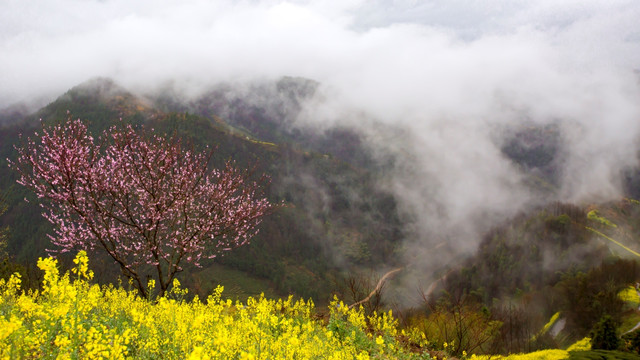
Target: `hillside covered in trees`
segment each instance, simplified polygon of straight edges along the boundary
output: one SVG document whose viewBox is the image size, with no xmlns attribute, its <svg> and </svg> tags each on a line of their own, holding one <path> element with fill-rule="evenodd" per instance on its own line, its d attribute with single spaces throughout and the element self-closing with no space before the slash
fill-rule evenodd
<svg viewBox="0 0 640 360">
<path fill-rule="evenodd" d="M 640 249 L 640 205 L 633 198 L 639 191 L 635 167 L 626 168 L 623 178 L 627 198 L 599 203 L 557 202 L 566 154 L 560 125 L 514 127 L 505 129 L 497 147 L 518 171 L 526 188 L 539 199 L 517 213 L 504 216 L 487 227 L 463 224 L 459 227 L 482 229 L 477 245 L 452 251 L 461 245 L 453 239 L 455 232 L 433 234 L 435 247 L 415 251 L 417 219 L 407 215 L 390 174 L 405 165 L 398 152 L 373 148 L 366 134 L 344 125 L 324 129 L 294 126 L 293 121 L 316 90 L 317 82 L 296 78 L 284 78 L 276 82 L 259 84 L 239 92 L 229 85 L 220 85 L 196 99 L 185 101 L 168 90 L 145 96 L 135 95 L 108 79 L 96 79 L 77 86 L 33 114 L 22 111 L 0 113 L 0 187 L 6 210 L 0 217 L 4 280 L 14 271 L 22 274 L 22 288 L 39 288 L 42 277 L 35 264 L 52 246 L 47 236 L 53 229 L 41 216 L 37 198 L 15 182 L 19 176 L 7 167 L 7 159 L 16 159 L 15 149 L 42 127 L 63 122 L 69 117 L 82 119 L 94 135 L 121 121 L 134 126 L 143 125 L 161 135 L 176 135 L 194 149 L 215 148 L 210 166 L 220 168 L 230 159 L 239 167 L 269 176 L 265 196 L 282 206 L 264 218 L 259 231 L 249 244 L 202 263 L 202 267 L 187 266 L 178 276 L 191 295 L 206 298 L 219 284 L 225 285 L 225 295 L 242 300 L 261 294 L 285 298 L 291 294 L 326 306 L 335 294 L 349 304 L 375 295 L 363 304 L 369 315 L 393 308 L 401 326 L 421 331 L 428 341 L 419 346 L 444 351 L 449 343 L 457 345 L 450 355 L 527 352 L 550 348 L 564 348 L 584 338 L 608 315 L 620 333 L 631 330 L 640 319 L 631 288 L 638 280 L 637 260 Z M 91 258 L 91 266 L 100 284 L 118 284 L 120 274 L 107 256 Z M 373 121 L 369 123 L 376 131 L 393 133 L 399 130 Z M 73 268 L 72 255 L 59 257 L 62 270 Z M 388 270 L 399 269 L 383 283 L 376 284 Z M 427 250 L 435 255 L 433 261 L 416 256 Z"/>
<path fill-rule="evenodd" d="M 375 179 L 375 170 L 341 159 L 340 154 L 324 153 L 301 146 L 299 142 L 272 143 L 272 138 L 258 138 L 246 130 L 239 129 L 214 116 L 209 118 L 187 112 L 162 112 L 108 80 L 97 80 L 76 87 L 51 104 L 20 122 L 2 127 L 2 186 L 8 210 L 2 221 L 11 228 L 6 247 L 13 261 L 29 266 L 50 247 L 46 235 L 50 227 L 40 216 L 37 201 L 24 202 L 30 195 L 16 183 L 17 174 L 7 168 L 6 158 L 15 158 L 13 146 L 20 144 L 19 133 L 26 137 L 41 126 L 38 119 L 45 125 L 63 121 L 69 116 L 81 119 L 89 124 L 90 131 L 97 134 L 121 119 L 130 124 L 142 124 L 164 134 L 175 133 L 197 149 L 208 145 L 216 149 L 210 165 L 219 167 L 231 158 L 238 167 L 249 168 L 256 174 L 263 173 L 271 177 L 267 196 L 275 202 L 284 201 L 284 207 L 265 219 L 260 232 L 250 244 L 219 259 L 224 268 L 237 270 L 263 280 L 267 288 L 283 295 L 291 292 L 323 301 L 328 299 L 332 290 L 342 280 L 344 269 L 372 268 L 380 263 L 394 263 L 394 250 L 402 235 L 393 197 L 389 192 L 379 187 Z M 213 283 L 194 277 L 194 286 L 204 286 L 203 294 L 211 290 Z M 353 157 L 365 152 L 354 144 L 356 151 L 344 151 Z M 105 268 L 101 273 L 109 273 L 109 264 Z"/>
</svg>

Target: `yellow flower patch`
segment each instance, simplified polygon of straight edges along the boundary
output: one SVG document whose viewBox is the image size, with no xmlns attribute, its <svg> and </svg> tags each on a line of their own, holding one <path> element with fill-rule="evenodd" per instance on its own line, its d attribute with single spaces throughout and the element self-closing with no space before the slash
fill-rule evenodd
<svg viewBox="0 0 640 360">
<path fill-rule="evenodd" d="M 168 296 L 152 301 L 140 298 L 135 291 L 127 291 L 118 287 L 91 285 L 93 274 L 90 270 L 86 253 L 80 252 L 74 261 L 75 266 L 70 273 L 60 275 L 57 260 L 49 258 L 38 260 L 38 267 L 44 272 L 42 292 L 25 293 L 20 288 L 21 282 L 19 276 L 13 276 L 7 281 L 0 281 L 0 358 L 121 359 L 129 358 L 144 359 L 383 359 L 421 359 L 426 357 L 404 350 L 396 341 L 397 323 L 390 312 L 365 316 L 363 309 L 351 309 L 336 300 L 331 306 L 329 323 L 314 317 L 315 311 L 313 302 L 293 299 L 272 300 L 261 297 L 248 299 L 246 304 L 222 299 L 223 288 L 219 287 L 202 303 L 197 297 L 191 301 L 184 301 L 187 292 L 176 279 Z"/>
</svg>

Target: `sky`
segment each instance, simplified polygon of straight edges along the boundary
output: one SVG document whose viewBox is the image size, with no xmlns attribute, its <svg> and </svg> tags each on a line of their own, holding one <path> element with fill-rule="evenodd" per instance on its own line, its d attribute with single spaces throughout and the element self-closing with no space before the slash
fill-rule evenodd
<svg viewBox="0 0 640 360">
<path fill-rule="evenodd" d="M 317 80 L 321 85 L 318 97 L 307 103 L 298 123 L 324 126 L 345 125 L 359 130 L 368 138 L 372 151 L 393 152 L 400 155 L 392 175 L 380 183 L 395 192 L 400 211 L 411 229 L 409 243 L 420 249 L 431 249 L 445 239 L 451 249 L 473 249 L 480 232 L 536 202 L 535 196 L 523 184 L 523 174 L 500 153 L 502 129 L 555 123 L 561 129 L 564 159 L 557 200 L 583 203 L 613 199 L 621 195 L 621 170 L 638 165 L 640 125 L 640 2 L 636 0 L 343 0 L 339 1 L 71 0 L 32 1 L 2 0 L 0 4 L 0 108 L 19 102 L 44 105 L 75 85 L 94 77 L 109 77 L 130 90 L 144 93 L 168 84 L 192 96 L 218 82 L 247 82 L 295 76 Z M 390 132 L 376 131 L 364 117 L 398 130 Z M 414 252 L 428 261 L 438 261 L 428 254 Z"/>
<path fill-rule="evenodd" d="M 640 5 L 635 1 L 472 0 L 322 1 L 276 1 L 70 0 L 36 1 L 2 0 L 0 6 L 0 105 L 42 97 L 48 99 L 89 78 L 99 76 L 111 77 L 127 86 L 154 86 L 159 83 L 178 80 L 190 89 L 219 80 L 290 75 L 307 77 L 340 87 L 367 87 L 364 99 L 348 99 L 358 102 L 389 98 L 385 92 L 371 87 L 387 86 L 389 92 L 397 92 L 419 79 L 430 84 L 421 84 L 419 89 L 431 96 L 448 97 L 472 83 L 477 91 L 486 91 L 490 83 L 511 81 L 532 71 L 547 70 L 543 76 L 555 77 L 553 71 L 586 73 L 601 72 L 624 72 L 639 67 L 640 47 Z M 547 83 L 553 79 L 535 77 L 528 82 Z M 405 101 L 415 101 L 425 93 L 416 93 Z"/>
</svg>

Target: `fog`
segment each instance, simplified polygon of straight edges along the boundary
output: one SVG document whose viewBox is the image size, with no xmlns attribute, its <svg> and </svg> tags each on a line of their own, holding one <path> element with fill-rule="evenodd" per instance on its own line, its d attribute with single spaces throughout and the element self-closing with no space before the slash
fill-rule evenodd
<svg viewBox="0 0 640 360">
<path fill-rule="evenodd" d="M 360 130 L 374 153 L 393 152 L 398 160 L 389 176 L 379 182 L 395 193 L 401 214 L 409 226 L 406 244 L 414 262 L 443 266 L 455 254 L 474 251 L 481 231 L 541 200 L 524 182 L 523 173 L 499 151 L 503 132 L 519 126 L 558 124 L 563 141 L 562 170 L 556 195 L 562 201 L 588 202 L 611 199 L 621 195 L 621 170 L 637 165 L 640 106 L 638 72 L 640 62 L 640 3 L 634 0 L 604 1 L 411 0 L 345 1 L 184 1 L 66 0 L 27 2 L 11 0 L 0 2 L 0 108 L 19 103 L 41 106 L 79 83 L 96 76 L 109 77 L 129 89 L 143 93 L 168 84 L 188 96 L 195 96 L 215 83 L 243 83 L 295 76 L 317 80 L 321 87 L 296 120 L 295 126 L 345 126 Z M 396 131 L 377 131 L 376 123 Z"/>
</svg>

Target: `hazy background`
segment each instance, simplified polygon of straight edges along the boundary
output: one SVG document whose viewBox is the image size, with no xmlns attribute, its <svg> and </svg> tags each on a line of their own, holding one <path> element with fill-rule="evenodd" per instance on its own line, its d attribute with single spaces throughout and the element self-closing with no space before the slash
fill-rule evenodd
<svg viewBox="0 0 640 360">
<path fill-rule="evenodd" d="M 109 77 L 133 91 L 148 93 L 161 86 L 170 87 L 189 98 L 220 82 L 240 84 L 294 76 L 317 80 L 321 87 L 291 126 L 331 127 L 337 124 L 360 130 L 375 156 L 395 155 L 393 169 L 379 184 L 393 189 L 400 203 L 399 212 L 408 225 L 406 244 L 411 262 L 440 267 L 456 254 L 474 251 L 479 235 L 497 222 L 540 200 L 523 182 L 523 173 L 500 152 L 505 133 L 520 127 L 554 124 L 562 137 L 561 166 L 557 200 L 585 202 L 613 199 L 621 194 L 621 170 L 636 166 L 640 125 L 640 1 L 543 0 L 325 1 L 108 1 L 67 0 L 33 1 L 5 0 L 0 3 L 0 109 L 18 102 L 40 107 L 73 86 L 95 76 Z"/>
</svg>

